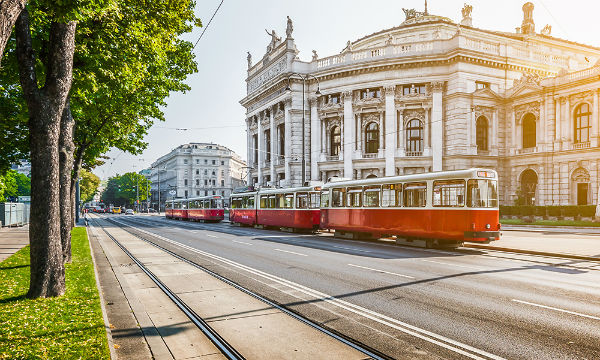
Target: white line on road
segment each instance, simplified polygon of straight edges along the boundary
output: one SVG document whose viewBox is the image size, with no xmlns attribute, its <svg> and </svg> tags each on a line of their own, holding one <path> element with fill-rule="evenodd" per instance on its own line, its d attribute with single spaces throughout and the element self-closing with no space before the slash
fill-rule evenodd
<svg viewBox="0 0 600 360">
<path fill-rule="evenodd" d="M 486 359 L 484 358 L 499 360 L 504 358 L 499 356 L 435 333 L 401 321 L 354 304 L 336 297 L 279 277 L 210 253 L 200 250 L 165 237 L 128 224 L 120 223 L 136 229 L 141 232 L 151 235 L 164 241 L 188 250 L 224 263 L 236 268 L 241 269 L 287 287 L 293 290 L 298 291 L 319 300 L 349 311 L 405 333 L 473 359 Z"/>
<path fill-rule="evenodd" d="M 558 308 L 548 306 L 529 302 L 516 299 L 512 299 L 512 301 L 529 305 L 543 308 L 557 311 L 588 318 L 596 320 L 600 320 L 600 317 L 597 317 L 580 313 L 575 312 Z"/>
<path fill-rule="evenodd" d="M 359 268 L 373 271 L 388 274 L 398 276 L 411 279 L 414 279 L 414 277 L 410 276 L 382 270 L 371 268 L 353 264 L 346 264 L 349 266 L 355 267 Z"/>
<path fill-rule="evenodd" d="M 308 256 L 308 255 L 295 252 L 279 249 L 273 249 L 277 251 L 278 251 L 292 254 L 302 256 Z"/>
<path fill-rule="evenodd" d="M 330 245 L 330 247 L 342 249 L 347 250 L 349 250 L 361 252 L 370 253 L 371 251 L 366 250 L 362 250 L 354 248 L 340 246 Z"/>
<path fill-rule="evenodd" d="M 480 270 L 481 268 L 478 267 L 461 265 L 448 263 L 430 260 L 423 260 L 421 261 L 432 263 L 450 266 L 455 267 L 460 267 L 464 268 Z"/>
<path fill-rule="evenodd" d="M 232 240 L 233 242 L 246 245 L 253 245 L 253 244 L 245 242 L 234 240 Z"/>
<path fill-rule="evenodd" d="M 218 237 L 214 235 L 206 234 L 206 236 L 214 238 L 218 238 Z"/>
</svg>

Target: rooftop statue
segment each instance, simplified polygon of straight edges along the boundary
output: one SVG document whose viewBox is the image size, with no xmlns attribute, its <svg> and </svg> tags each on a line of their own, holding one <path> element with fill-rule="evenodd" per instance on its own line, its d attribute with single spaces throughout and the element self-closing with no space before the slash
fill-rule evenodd
<svg viewBox="0 0 600 360">
<path fill-rule="evenodd" d="M 248 68 L 251 68 L 252 64 L 252 56 L 250 52 L 247 52 L 247 58 Z"/>
<path fill-rule="evenodd" d="M 317 50 L 312 50 L 312 61 L 316 61 L 318 59 L 318 55 L 316 51 Z"/>
<path fill-rule="evenodd" d="M 462 11 L 462 13 L 463 19 L 471 17 L 471 15 L 473 8 L 471 5 L 465 3 L 461 11 Z"/>
<path fill-rule="evenodd" d="M 266 33 L 270 36 L 271 36 L 271 41 L 267 48 L 267 52 L 269 53 L 274 50 L 277 45 L 281 40 L 281 37 L 278 37 L 274 29 L 270 33 L 269 31 L 265 29 Z"/>
<path fill-rule="evenodd" d="M 417 11 L 414 9 L 408 9 L 402 8 L 405 14 L 405 20 L 408 20 L 416 17 L 417 15 Z"/>
<path fill-rule="evenodd" d="M 288 39 L 292 38 L 293 26 L 293 24 L 291 19 L 288 15 L 287 17 L 287 21 L 286 36 Z"/>
</svg>

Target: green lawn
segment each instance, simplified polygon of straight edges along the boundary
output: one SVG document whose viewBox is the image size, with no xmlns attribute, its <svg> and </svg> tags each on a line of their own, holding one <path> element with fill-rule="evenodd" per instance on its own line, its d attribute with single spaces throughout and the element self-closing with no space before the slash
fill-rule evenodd
<svg viewBox="0 0 600 360">
<path fill-rule="evenodd" d="M 72 251 L 72 263 L 66 265 L 66 275 L 67 291 L 63 297 L 31 300 L 25 298 L 29 283 L 29 247 L 24 248 L 0 264 L 0 359 L 109 359 L 110 357 L 92 261 L 85 228 L 73 228 Z"/>
<path fill-rule="evenodd" d="M 501 224 L 512 225 L 532 225 L 555 226 L 563 226 L 586 227 L 600 227 L 600 222 L 586 221 L 562 220 L 555 220 L 557 221 L 549 220 L 539 220 L 529 223 L 526 222 L 520 219 L 500 219 Z"/>
</svg>

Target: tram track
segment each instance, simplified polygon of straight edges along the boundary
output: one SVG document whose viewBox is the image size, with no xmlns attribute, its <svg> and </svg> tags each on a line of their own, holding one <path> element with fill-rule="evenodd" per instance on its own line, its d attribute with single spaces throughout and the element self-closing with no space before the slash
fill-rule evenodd
<svg viewBox="0 0 600 360">
<path fill-rule="evenodd" d="M 369 359 L 383 360 L 393 358 L 339 333 L 334 330 L 324 327 L 299 314 L 276 303 L 194 262 L 179 255 L 147 238 L 146 236 L 154 236 L 145 232 L 143 236 L 136 232 L 134 227 L 116 220 L 105 218 L 104 220 L 115 225 L 135 237 L 189 265 L 194 267 L 254 298 L 304 324 L 322 333 L 363 354 Z M 245 359 L 245 357 L 241 354 L 203 319 L 195 313 L 193 309 L 183 301 L 170 289 L 138 259 L 103 226 L 95 222 L 96 226 L 100 227 L 109 238 L 148 276 L 207 337 L 228 359 Z M 161 236 L 154 235 L 157 238 Z"/>
</svg>

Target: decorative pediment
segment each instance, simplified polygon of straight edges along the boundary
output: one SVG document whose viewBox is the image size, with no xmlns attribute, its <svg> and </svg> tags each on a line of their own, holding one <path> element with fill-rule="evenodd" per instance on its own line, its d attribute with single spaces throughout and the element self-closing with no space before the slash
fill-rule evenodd
<svg viewBox="0 0 600 360">
<path fill-rule="evenodd" d="M 404 120 L 407 121 L 414 119 L 418 119 L 422 121 L 425 121 L 425 110 L 423 109 L 411 109 L 409 110 L 404 110 L 403 115 Z"/>
<path fill-rule="evenodd" d="M 590 176 L 586 169 L 579 167 L 581 168 L 578 168 L 573 172 L 571 177 L 573 182 L 580 183 L 589 183 L 590 181 Z"/>
<path fill-rule="evenodd" d="M 536 101 L 528 103 L 514 106 L 515 116 L 516 121 L 517 119 L 517 123 L 520 123 L 522 118 L 525 114 L 529 113 L 533 114 L 536 118 L 536 120 L 539 119 L 540 109 L 540 102 Z"/>
<path fill-rule="evenodd" d="M 490 106 L 486 106 L 477 105 L 473 106 L 473 111 L 475 115 L 475 119 L 479 118 L 481 116 L 485 116 L 486 118 L 491 120 L 494 109 L 494 108 Z"/>
<path fill-rule="evenodd" d="M 498 100 L 502 98 L 499 94 L 488 88 L 482 88 L 484 89 L 479 89 L 475 90 L 472 94 L 473 97 L 483 98 L 487 98 L 493 100 Z"/>
<path fill-rule="evenodd" d="M 523 96 L 529 93 L 534 93 L 542 90 L 542 86 L 540 84 L 541 78 L 538 74 L 525 72 L 520 79 L 514 81 L 513 85 L 514 86 L 507 91 L 509 97 Z"/>
</svg>

